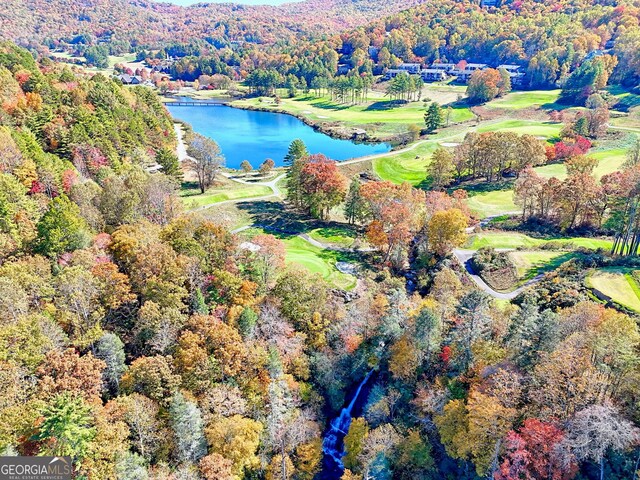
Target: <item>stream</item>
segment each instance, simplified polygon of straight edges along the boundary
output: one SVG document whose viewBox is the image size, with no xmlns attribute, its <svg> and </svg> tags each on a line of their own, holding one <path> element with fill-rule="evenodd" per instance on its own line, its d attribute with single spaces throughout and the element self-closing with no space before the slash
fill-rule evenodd
<svg viewBox="0 0 640 480">
<path fill-rule="evenodd" d="M 342 460 L 345 454 L 344 445 L 344 438 L 348 431 L 352 418 L 352 412 L 360 395 L 363 388 L 373 373 L 372 369 L 365 377 L 359 385 L 352 398 L 348 406 L 344 407 L 341 411 L 339 416 L 330 421 L 330 427 L 324 436 L 322 449 L 324 454 L 323 461 L 323 467 L 321 472 L 319 478 L 323 480 L 339 480 L 343 474 L 344 468 Z"/>
</svg>

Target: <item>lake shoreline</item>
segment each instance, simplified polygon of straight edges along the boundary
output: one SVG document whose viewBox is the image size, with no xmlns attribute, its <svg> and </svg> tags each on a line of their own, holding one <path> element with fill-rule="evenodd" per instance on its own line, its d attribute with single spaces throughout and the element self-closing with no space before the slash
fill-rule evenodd
<svg viewBox="0 0 640 480">
<path fill-rule="evenodd" d="M 244 112 L 249 115 L 266 115 L 288 119 L 286 123 L 294 122 L 321 138 L 321 140 L 308 138 L 308 134 L 301 132 L 294 133 L 298 127 L 291 125 L 285 131 L 291 135 L 291 139 L 287 141 L 286 148 L 281 145 L 274 148 L 284 151 L 265 153 L 266 157 L 276 159 L 276 166 L 282 166 L 278 159 L 283 158 L 291 141 L 296 138 L 303 139 L 312 153 L 323 153 L 339 162 L 358 160 L 362 158 L 368 158 L 372 155 L 387 154 L 398 148 L 387 142 L 375 142 L 354 140 L 353 136 L 345 136 L 331 135 L 302 117 L 278 110 L 266 108 L 241 108 L 228 101 L 219 98 L 205 101 L 215 105 L 192 106 L 183 104 L 172 108 L 172 103 L 178 102 L 164 102 L 165 107 L 169 110 L 174 122 L 182 123 L 189 126 L 191 130 L 207 135 L 217 141 L 226 157 L 230 169 L 239 169 L 241 158 L 234 158 L 226 152 L 238 151 L 228 144 L 223 139 L 203 130 L 203 117 L 210 116 L 209 109 L 214 108 L 220 109 L 227 107 L 229 112 Z M 237 133 L 228 133 L 243 127 L 232 121 L 226 125 L 227 142 L 232 141 L 239 142 L 247 146 L 253 142 L 255 148 L 261 149 L 265 144 L 256 147 L 255 139 L 244 137 L 240 139 Z M 193 112 L 186 116 L 179 113 L 174 109 L 183 109 Z M 210 128 L 211 123 L 206 121 L 204 129 Z M 264 138 L 270 138 L 268 129 Z M 222 112 L 213 116 L 219 119 Z M 234 128 L 229 131 L 228 126 L 233 124 Z M 281 124 L 282 120 L 275 122 L 276 126 Z M 255 161 L 250 157 L 243 160 Z M 278 145 L 278 139 L 271 145 Z M 283 127 L 275 126 L 275 131 Z M 199 103 L 194 98 L 194 103 Z"/>
<path fill-rule="evenodd" d="M 385 139 L 370 135 L 365 129 L 365 135 L 359 135 L 356 131 L 349 133 L 331 128 L 342 126 L 341 122 L 322 122 L 297 113 L 291 112 L 279 107 L 272 108 L 243 104 L 238 104 L 237 101 L 245 99 L 240 97 L 227 98 L 223 97 L 214 97 L 206 100 L 193 95 L 193 92 L 187 92 L 179 96 L 192 98 L 195 101 L 210 101 L 241 110 L 258 111 L 262 112 L 283 114 L 291 116 L 299 120 L 316 131 L 338 140 L 347 140 L 367 144 L 375 144 L 386 143 L 391 146 L 390 153 L 400 147 L 407 146 L 400 143 L 397 138 L 392 137 Z M 163 102 L 166 105 L 171 105 L 171 101 Z M 169 99 L 173 97 L 163 97 Z"/>
</svg>

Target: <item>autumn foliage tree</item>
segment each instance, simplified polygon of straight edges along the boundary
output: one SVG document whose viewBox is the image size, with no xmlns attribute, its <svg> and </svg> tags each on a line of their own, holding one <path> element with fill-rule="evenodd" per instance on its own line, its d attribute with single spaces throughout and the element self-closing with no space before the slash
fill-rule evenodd
<svg viewBox="0 0 640 480">
<path fill-rule="evenodd" d="M 477 70 L 473 72 L 469 81 L 467 89 L 467 94 L 468 98 L 471 103 L 484 103 L 504 94 L 510 90 L 510 83 L 508 84 L 498 70 L 490 68 L 483 70 Z"/>
<path fill-rule="evenodd" d="M 195 172 L 201 193 L 205 193 L 208 188 L 212 186 L 219 171 L 224 162 L 224 159 L 216 142 L 197 133 L 193 133 L 192 137 L 189 140 L 189 146 L 187 150 L 188 155 L 192 158 L 187 165 Z"/>
<path fill-rule="evenodd" d="M 461 245 L 466 241 L 466 235 L 465 230 L 467 226 L 467 217 L 458 209 L 454 209 L 436 212 L 432 217 L 428 224 L 428 236 L 429 248 L 438 255 L 443 256 L 451 252 L 452 249 Z"/>
<path fill-rule="evenodd" d="M 524 421 L 523 425 L 517 431 L 511 431 L 507 434 L 505 442 L 505 452 L 504 459 L 494 477 L 498 480 L 509 480 L 546 478 L 552 480 L 568 480 L 574 477 L 576 471 L 575 464 L 564 465 L 559 446 L 564 437 L 563 431 L 555 424 L 532 418 Z"/>
<path fill-rule="evenodd" d="M 390 182 L 368 182 L 361 186 L 362 195 L 367 203 L 371 221 L 367 228 L 367 239 L 384 253 L 384 261 L 389 260 L 393 253 L 402 262 L 403 253 L 411 236 L 423 226 L 423 207 L 424 193 L 413 188 L 408 184 L 396 185 Z"/>
<path fill-rule="evenodd" d="M 301 200 L 304 208 L 312 215 L 321 219 L 328 218 L 331 209 L 339 205 L 345 198 L 347 187 L 347 183 L 345 177 L 339 172 L 336 162 L 320 154 L 315 154 L 309 156 L 300 173 Z"/>
</svg>

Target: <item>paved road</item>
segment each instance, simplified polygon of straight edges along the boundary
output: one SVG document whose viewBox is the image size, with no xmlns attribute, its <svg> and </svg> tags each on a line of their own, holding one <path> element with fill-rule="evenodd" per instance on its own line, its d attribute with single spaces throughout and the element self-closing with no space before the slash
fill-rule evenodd
<svg viewBox="0 0 640 480">
<path fill-rule="evenodd" d="M 460 132 L 449 136 L 440 138 L 427 139 L 416 142 L 405 148 L 388 152 L 378 153 L 338 162 L 338 166 L 347 165 L 390 156 L 400 154 L 414 150 L 417 147 L 425 143 L 441 143 L 464 135 Z M 476 127 L 472 127 L 468 131 L 474 131 Z"/>
<path fill-rule="evenodd" d="M 251 228 L 259 228 L 287 234 L 294 235 L 302 239 L 312 245 L 322 249 L 343 252 L 370 252 L 376 250 L 372 247 L 354 248 L 340 247 L 324 243 L 314 239 L 305 233 L 296 233 L 268 225 L 256 224 L 244 226 L 231 231 L 231 233 L 239 233 Z"/>
<path fill-rule="evenodd" d="M 530 286 L 540 281 L 544 276 L 544 274 L 540 274 L 535 277 L 516 289 L 510 292 L 498 292 L 493 289 L 478 275 L 474 272 L 470 261 L 476 250 L 454 249 L 453 254 L 460 264 L 464 267 L 471 278 L 481 290 L 497 299 L 510 300 L 518 296 L 523 291 Z M 496 251 L 509 251 L 514 249 L 496 249 Z"/>
<path fill-rule="evenodd" d="M 640 128 L 634 127 L 629 127 L 619 126 L 609 125 L 608 128 L 616 130 L 628 131 L 638 133 L 640 133 Z"/>
<path fill-rule="evenodd" d="M 177 143 L 176 153 L 180 162 L 190 158 L 187 153 L 187 149 L 186 145 L 184 141 L 184 132 L 182 128 L 182 125 L 178 123 L 174 123 L 174 130 L 176 134 L 178 142 Z"/>
</svg>

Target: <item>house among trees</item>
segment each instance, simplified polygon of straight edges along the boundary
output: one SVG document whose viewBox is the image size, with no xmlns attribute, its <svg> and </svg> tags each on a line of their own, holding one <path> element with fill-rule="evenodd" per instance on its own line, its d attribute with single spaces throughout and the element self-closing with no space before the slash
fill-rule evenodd
<svg viewBox="0 0 640 480">
<path fill-rule="evenodd" d="M 402 73 L 406 73 L 410 75 L 414 75 L 421 74 L 421 63 L 402 63 L 396 68 L 387 70 L 384 77 L 385 80 L 389 80 L 395 78 L 398 74 Z"/>
<path fill-rule="evenodd" d="M 521 66 L 517 65 L 507 64 L 503 64 L 496 67 L 498 70 L 503 69 L 509 74 L 511 81 L 511 86 L 517 86 L 522 85 L 525 74 Z"/>
<path fill-rule="evenodd" d="M 340 75 L 345 75 L 349 72 L 350 68 L 348 64 L 338 64 L 337 69 L 337 74 Z"/>
<path fill-rule="evenodd" d="M 385 73 L 384 80 L 390 80 L 394 78 L 399 74 L 404 73 L 410 73 L 405 70 L 404 70 L 397 68 L 395 69 L 388 69 Z"/>
<path fill-rule="evenodd" d="M 429 68 L 427 69 L 422 69 L 420 72 L 422 78 L 425 82 L 442 81 L 446 80 L 449 77 L 444 69 Z"/>
<path fill-rule="evenodd" d="M 490 67 L 486 64 L 482 63 L 467 63 L 463 69 L 458 69 L 451 71 L 451 75 L 455 76 L 457 81 L 461 83 L 467 83 L 471 77 L 472 74 L 477 70 L 484 70 Z"/>
<path fill-rule="evenodd" d="M 143 83 L 143 80 L 141 76 L 137 75 L 122 74 L 117 76 L 117 77 L 123 84 L 128 85 L 139 85 Z"/>
<path fill-rule="evenodd" d="M 410 74 L 419 74 L 421 69 L 421 64 L 419 63 L 401 63 L 398 67 L 399 70 L 404 71 Z"/>
<path fill-rule="evenodd" d="M 447 73 L 449 73 L 455 70 L 456 70 L 456 64 L 452 63 L 434 63 L 428 68 L 432 69 L 441 70 Z"/>
</svg>

